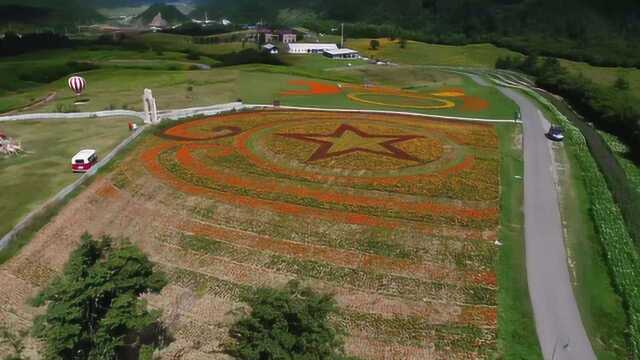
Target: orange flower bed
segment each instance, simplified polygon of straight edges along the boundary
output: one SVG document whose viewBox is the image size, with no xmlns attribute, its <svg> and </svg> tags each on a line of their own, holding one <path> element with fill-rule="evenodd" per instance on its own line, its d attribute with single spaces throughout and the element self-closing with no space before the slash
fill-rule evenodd
<svg viewBox="0 0 640 360">
<path fill-rule="evenodd" d="M 307 80 L 292 80 L 287 83 L 294 86 L 307 87 L 303 90 L 288 90 L 281 93 L 282 96 L 297 96 L 320 95 L 334 95 L 342 93 L 342 89 L 336 85 L 330 84 Z"/>
<path fill-rule="evenodd" d="M 216 118 L 215 122 L 205 119 L 182 123 L 165 131 L 164 136 L 180 142 L 160 144 L 161 150 L 153 149 L 143 155 L 146 165 L 152 172 L 188 193 L 204 195 L 243 206 L 260 207 L 284 213 L 304 215 L 355 224 L 393 228 L 428 219 L 458 227 L 484 223 L 489 226 L 498 222 L 498 208 L 491 206 L 468 206 L 462 202 L 438 201 L 423 201 L 397 199 L 392 196 L 372 196 L 368 189 L 375 190 L 396 189 L 411 194 L 422 188 L 445 189 L 451 186 L 472 189 L 474 181 L 489 178 L 485 175 L 478 179 L 468 178 L 477 171 L 476 159 L 470 155 L 447 165 L 432 169 L 427 173 L 405 174 L 395 171 L 396 175 L 363 176 L 327 174 L 314 170 L 282 166 L 261 156 L 254 146 L 262 147 L 263 143 L 249 145 L 250 138 L 271 133 L 265 131 L 276 125 L 295 121 L 299 116 L 321 119 L 325 128 L 332 129 L 330 119 L 339 119 L 347 115 L 310 112 L 272 112 L 234 114 Z M 414 126 L 426 126 L 457 135 L 467 132 L 480 131 L 478 135 L 491 128 L 483 125 L 436 122 L 431 123 L 399 115 L 398 120 Z M 216 159 L 240 155 L 262 171 L 258 174 L 238 172 L 228 165 L 219 169 L 215 164 Z M 383 129 L 392 117 L 375 115 L 352 115 L 370 121 L 383 121 L 371 128 L 361 127 L 371 133 L 381 131 L 393 139 L 398 134 L 401 140 L 408 130 L 396 130 L 389 132 Z M 175 152 L 175 170 L 185 174 L 177 176 L 151 158 L 169 150 Z M 362 189 L 355 188 L 347 192 L 318 185 L 310 186 L 299 180 L 307 180 L 318 184 L 335 183 L 344 186 L 367 186 Z M 418 222 L 415 226 L 427 233 L 434 233 L 441 230 Z M 281 174 L 287 177 L 285 181 L 268 178 L 269 173 Z M 490 188 L 492 183 L 478 184 L 475 189 Z M 407 151 L 422 151 L 420 146 L 408 146 Z M 205 165 L 203 156 L 213 161 L 212 165 Z M 464 234 L 469 231 L 460 229 L 452 231 Z M 469 133 L 460 136 L 469 140 Z M 484 165 L 478 169 L 493 169 Z M 306 132 L 302 126 L 298 131 Z"/>
<path fill-rule="evenodd" d="M 487 101 L 477 97 L 470 96 L 466 96 L 463 98 L 463 102 L 462 109 L 465 111 L 477 112 L 482 111 L 488 108 L 489 108 L 489 103 Z"/>
<path fill-rule="evenodd" d="M 311 217 L 343 223 L 393 229 L 404 227 L 410 228 L 425 235 L 440 236 L 449 236 L 461 238 L 480 239 L 491 241 L 496 240 L 496 233 L 492 231 L 488 232 L 480 230 L 452 226 L 440 227 L 435 227 L 422 223 L 386 219 L 378 217 L 341 211 L 316 209 L 303 206 L 255 198 L 216 191 L 192 184 L 177 177 L 161 165 L 158 158 L 164 152 L 176 147 L 179 143 L 163 143 L 144 152 L 141 157 L 144 166 L 156 177 L 164 181 L 181 192 L 199 196 L 209 197 L 216 200 L 240 206 L 245 206 L 251 208 L 259 208 L 290 215 Z"/>
</svg>

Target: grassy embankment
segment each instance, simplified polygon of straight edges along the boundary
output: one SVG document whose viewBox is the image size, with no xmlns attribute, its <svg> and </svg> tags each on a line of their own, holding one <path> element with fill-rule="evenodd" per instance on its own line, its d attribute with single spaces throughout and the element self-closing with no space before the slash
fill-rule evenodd
<svg viewBox="0 0 640 360">
<path fill-rule="evenodd" d="M 535 326 L 528 288 L 523 230 L 524 224 L 524 216 L 522 210 L 524 198 L 524 185 L 522 180 L 524 171 L 524 166 L 522 150 L 521 127 L 512 125 L 500 125 L 497 129 L 500 138 L 502 191 L 500 240 L 502 243 L 496 267 L 499 287 L 498 300 L 498 350 L 500 358 L 519 360 L 542 359 L 540 349 L 535 330 Z"/>
<path fill-rule="evenodd" d="M 0 123 L 0 129 L 9 135 L 21 141 L 27 153 L 18 157 L 0 158 L 0 191 L 3 195 L 0 204 L 0 236 L 4 235 L 24 216 L 41 205 L 57 192 L 77 179 L 79 175 L 72 173 L 70 169 L 70 158 L 80 150 L 87 148 L 96 149 L 100 157 L 105 155 L 129 135 L 127 124 L 132 119 L 122 118 L 113 118 L 109 119 L 87 119 L 46 121 L 33 121 L 9 123 Z M 5 256 L 0 254 L 0 260 Z"/>
</svg>

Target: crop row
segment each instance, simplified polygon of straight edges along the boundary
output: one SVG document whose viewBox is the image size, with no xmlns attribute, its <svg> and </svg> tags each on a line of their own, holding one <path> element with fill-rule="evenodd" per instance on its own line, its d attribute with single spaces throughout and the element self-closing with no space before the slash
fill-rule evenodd
<svg viewBox="0 0 640 360">
<path fill-rule="evenodd" d="M 336 202 L 332 203 L 309 197 L 300 197 L 292 194 L 265 192 L 253 189 L 233 186 L 229 184 L 219 183 L 209 178 L 196 175 L 181 166 L 173 157 L 172 152 L 165 152 L 159 160 L 163 167 L 174 176 L 191 185 L 225 193 L 232 195 L 298 205 L 310 208 L 343 211 L 351 213 L 371 215 L 372 216 L 406 220 L 411 220 L 429 223 L 454 225 L 459 226 L 468 226 L 476 228 L 485 228 L 489 226 L 494 226 L 497 221 L 497 209 L 475 209 L 471 208 L 449 209 L 443 212 L 435 211 L 428 213 L 413 212 L 406 210 L 401 211 L 371 206 L 360 206 Z"/>
<path fill-rule="evenodd" d="M 495 289 L 471 284 L 461 286 L 434 281 L 430 282 L 418 279 L 390 274 L 360 270 L 309 260 L 301 260 L 297 258 L 267 253 L 245 248 L 237 247 L 218 241 L 202 237 L 192 236 L 182 236 L 180 245 L 194 251 L 204 253 L 208 255 L 228 258 L 233 261 L 259 266 L 272 271 L 283 272 L 301 277 L 306 277 L 394 296 L 398 296 L 409 299 L 422 300 L 426 298 L 437 301 L 453 301 L 476 305 L 495 305 Z"/>
</svg>

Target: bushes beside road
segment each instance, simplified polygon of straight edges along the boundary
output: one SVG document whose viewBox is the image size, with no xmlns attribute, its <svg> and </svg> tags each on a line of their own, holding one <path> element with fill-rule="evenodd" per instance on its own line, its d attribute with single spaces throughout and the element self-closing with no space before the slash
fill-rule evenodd
<svg viewBox="0 0 640 360">
<path fill-rule="evenodd" d="M 538 101 L 548 108 L 565 129 L 566 133 L 566 144 L 577 160 L 587 189 L 589 193 L 590 209 L 616 288 L 624 301 L 629 320 L 629 336 L 636 358 L 640 353 L 640 258 L 633 241 L 627 230 L 620 210 L 617 206 L 604 178 L 591 154 L 586 141 L 579 129 L 575 126 L 545 98 L 534 91 L 526 89 L 526 91 Z"/>
<path fill-rule="evenodd" d="M 535 76 L 537 85 L 563 97 L 581 114 L 597 127 L 616 135 L 630 147 L 632 154 L 636 161 L 640 161 L 640 99 L 630 91 L 628 82 L 620 77 L 612 86 L 600 86 L 584 76 L 571 74 L 554 58 L 547 58 L 542 62 L 535 54 L 524 58 L 502 57 L 496 63 L 496 68 L 517 70 Z"/>
</svg>

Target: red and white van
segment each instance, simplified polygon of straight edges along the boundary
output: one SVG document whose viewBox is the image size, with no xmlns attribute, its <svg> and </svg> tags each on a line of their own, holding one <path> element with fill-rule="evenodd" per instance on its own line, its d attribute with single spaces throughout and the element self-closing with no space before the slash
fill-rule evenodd
<svg viewBox="0 0 640 360">
<path fill-rule="evenodd" d="M 73 172 L 88 172 L 98 161 L 97 157 L 96 150 L 89 149 L 85 149 L 77 153 L 72 159 L 71 163 Z"/>
</svg>

